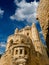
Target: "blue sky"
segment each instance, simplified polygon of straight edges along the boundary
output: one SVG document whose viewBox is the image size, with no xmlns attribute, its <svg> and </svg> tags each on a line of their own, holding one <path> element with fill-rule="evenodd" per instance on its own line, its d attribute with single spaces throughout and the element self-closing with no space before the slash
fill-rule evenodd
<svg viewBox="0 0 49 65">
<path fill-rule="evenodd" d="M 36 23 L 37 29 L 39 30 L 40 36 L 41 37 L 43 43 L 45 43 L 44 39 L 43 38 L 42 32 L 39 23 L 38 24 L 36 18 L 37 13 L 36 13 L 37 7 L 38 7 L 38 2 L 39 2 L 39 0 L 0 0 L 0 44 L 1 46 L 0 46 L 0 54 L 2 54 L 5 51 L 5 46 L 3 44 L 6 44 L 7 37 L 15 32 L 14 31 L 17 28 L 21 29 L 21 28 L 25 27 L 26 25 L 30 25 L 31 26 L 32 23 L 34 22 L 34 23 Z M 1 44 L 2 44 L 2 45 Z"/>
</svg>

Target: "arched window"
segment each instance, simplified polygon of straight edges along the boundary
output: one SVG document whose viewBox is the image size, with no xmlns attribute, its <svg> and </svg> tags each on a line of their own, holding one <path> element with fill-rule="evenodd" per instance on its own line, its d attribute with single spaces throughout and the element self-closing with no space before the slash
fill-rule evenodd
<svg viewBox="0 0 49 65">
<path fill-rule="evenodd" d="M 27 33 L 27 36 L 29 36 L 29 33 Z"/>
<path fill-rule="evenodd" d="M 18 50 L 16 50 L 16 54 L 18 54 Z"/>
<path fill-rule="evenodd" d="M 13 39 L 12 40 L 11 38 L 10 43 L 13 43 Z"/>
<path fill-rule="evenodd" d="M 21 43 L 24 43 L 24 40 L 22 38 Z"/>
</svg>

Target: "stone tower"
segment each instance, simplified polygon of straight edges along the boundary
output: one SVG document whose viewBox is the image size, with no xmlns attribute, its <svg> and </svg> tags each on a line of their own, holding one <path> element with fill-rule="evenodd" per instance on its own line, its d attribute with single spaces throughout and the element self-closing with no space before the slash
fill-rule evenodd
<svg viewBox="0 0 49 65">
<path fill-rule="evenodd" d="M 37 19 L 39 20 L 43 33 L 44 37 L 46 41 L 47 47 L 48 45 L 48 51 L 49 49 L 49 0 L 40 0 L 39 5 L 37 9 Z M 49 50 L 48 53 L 49 55 Z"/>
<path fill-rule="evenodd" d="M 26 27 L 20 30 L 19 31 L 16 27 L 15 34 L 18 34 L 16 33 L 22 34 L 28 37 L 30 37 L 30 38 L 32 41 L 36 51 L 38 54 L 38 52 L 46 56 L 47 56 L 47 54 L 45 50 L 46 48 L 42 43 L 39 36 L 39 33 L 36 27 L 35 23 L 34 22 L 30 28 L 30 26 L 26 26 Z M 37 45 L 37 43 L 38 43 L 38 44 Z M 44 47 L 44 48 L 43 49 L 43 47 Z"/>
<path fill-rule="evenodd" d="M 13 35 L 10 35 L 7 40 L 6 50 L 4 54 L 2 56 L 0 60 L 0 65 L 49 65 L 49 58 L 48 58 L 45 45 L 43 45 L 40 39 L 38 31 L 35 24 L 33 23 L 31 27 L 30 26 L 26 26 L 26 27 L 20 30 L 17 29 L 17 27 Z M 41 62 L 42 62 L 42 63 L 41 64 Z"/>
</svg>

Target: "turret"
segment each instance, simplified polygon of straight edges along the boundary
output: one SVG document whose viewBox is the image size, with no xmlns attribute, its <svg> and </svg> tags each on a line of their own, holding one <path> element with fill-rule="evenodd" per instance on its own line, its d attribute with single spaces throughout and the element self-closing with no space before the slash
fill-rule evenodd
<svg viewBox="0 0 49 65">
<path fill-rule="evenodd" d="M 32 32 L 32 41 L 37 41 L 38 40 L 39 41 L 40 40 L 38 31 L 36 27 L 35 23 L 32 24 L 32 30 L 31 28 Z"/>
<path fill-rule="evenodd" d="M 32 24 L 32 30 L 31 28 L 32 34 L 32 41 L 34 45 L 36 52 L 42 54 L 42 49 L 41 46 L 42 48 L 41 44 L 42 44 L 40 40 L 39 34 L 37 29 L 35 23 Z"/>
<path fill-rule="evenodd" d="M 15 34 L 10 36 L 9 35 L 7 42 L 8 42 L 7 45 L 6 49 L 7 48 L 6 50 L 8 51 L 9 50 L 11 51 L 9 52 L 13 57 L 13 62 L 17 64 L 15 65 L 26 65 L 27 64 L 30 57 L 30 50 L 31 52 L 30 48 L 33 50 L 31 51 L 35 53 L 35 50 L 33 45 L 32 44 L 32 40 L 28 37 L 22 34 Z M 32 55 L 34 55 L 33 53 Z"/>
<path fill-rule="evenodd" d="M 36 27 L 35 23 L 32 24 L 32 30 L 31 28 L 32 34 L 32 41 L 34 45 L 35 49 L 35 50 L 37 53 L 38 54 L 39 53 L 47 57 L 46 49 L 43 45 L 40 39 L 39 33 Z"/>
</svg>

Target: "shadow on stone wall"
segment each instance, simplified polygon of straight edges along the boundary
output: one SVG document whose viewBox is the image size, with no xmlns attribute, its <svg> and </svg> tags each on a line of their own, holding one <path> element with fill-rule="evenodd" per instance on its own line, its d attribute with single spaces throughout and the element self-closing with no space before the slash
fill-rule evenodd
<svg viewBox="0 0 49 65">
<path fill-rule="evenodd" d="M 0 57 L 1 59 L 1 55 L 0 53 Z"/>
</svg>

